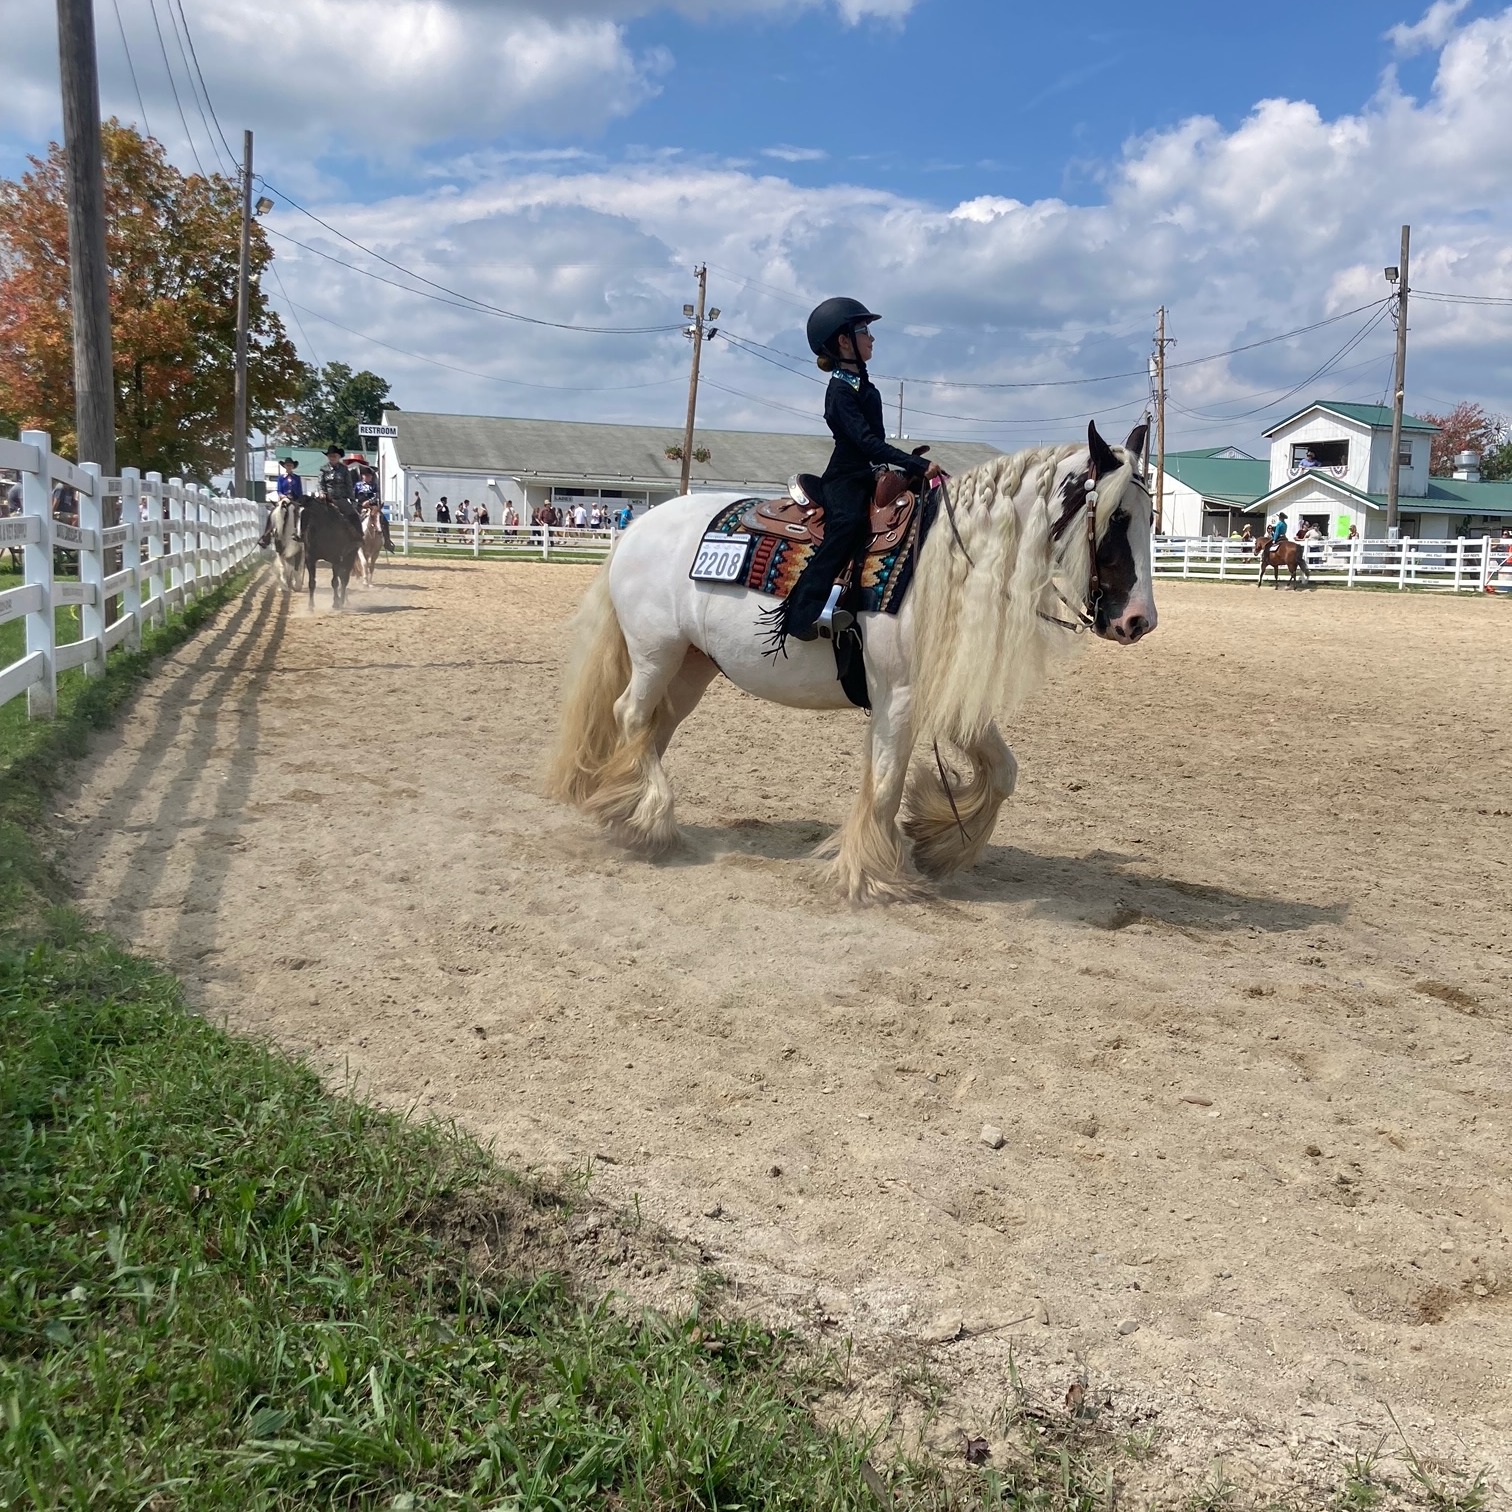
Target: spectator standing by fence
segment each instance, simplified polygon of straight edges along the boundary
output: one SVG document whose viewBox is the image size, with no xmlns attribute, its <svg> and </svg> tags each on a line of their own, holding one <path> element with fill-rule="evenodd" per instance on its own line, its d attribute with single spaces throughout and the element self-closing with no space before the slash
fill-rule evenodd
<svg viewBox="0 0 1512 1512">
<path fill-rule="evenodd" d="M 447 540 L 449 531 L 445 528 L 451 524 L 451 515 L 447 497 L 441 496 L 436 507 L 435 516 L 435 522 L 438 527 L 443 527 L 438 530 L 438 539 L 443 543 Z"/>
</svg>

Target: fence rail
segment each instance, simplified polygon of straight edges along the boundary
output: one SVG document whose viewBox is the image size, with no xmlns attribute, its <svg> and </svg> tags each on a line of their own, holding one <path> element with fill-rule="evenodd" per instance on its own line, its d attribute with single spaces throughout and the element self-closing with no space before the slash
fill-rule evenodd
<svg viewBox="0 0 1512 1512">
<path fill-rule="evenodd" d="M 607 528 L 591 529 L 566 526 L 443 524 L 402 519 L 390 526 L 396 549 L 405 555 L 439 551 L 470 553 L 476 557 L 599 560 L 607 555 L 617 532 Z"/>
<path fill-rule="evenodd" d="M 1392 541 L 1373 539 L 1303 543 L 1311 575 L 1316 581 L 1341 585 L 1478 591 L 1493 579 L 1509 553 L 1506 544 L 1489 539 L 1427 540 L 1408 538 Z M 406 555 L 434 552 L 468 553 L 476 557 L 599 560 L 606 556 L 618 532 L 611 529 L 581 529 L 566 526 L 447 524 L 401 520 L 391 528 L 397 549 Z M 1259 563 L 1248 542 L 1229 538 L 1160 536 L 1154 542 L 1155 576 L 1209 579 L 1254 579 Z M 1512 589 L 1512 566 L 1508 566 L 1500 581 Z"/>
<path fill-rule="evenodd" d="M 257 552 L 261 510 L 249 500 L 219 498 L 202 487 L 127 468 L 120 477 L 105 477 L 94 463 L 75 464 L 53 454 L 47 432 L 23 431 L 19 440 L 0 438 L 0 466 L 20 471 L 22 513 L 0 519 L 0 547 L 21 550 L 22 584 L 0 593 L 0 624 L 25 619 L 24 655 L 0 669 L 0 706 L 25 692 L 30 718 L 52 718 L 56 712 L 58 674 L 79 667 L 91 676 L 102 674 L 108 652 L 121 644 L 140 647 L 143 627 L 219 584 Z M 79 509 L 77 526 L 52 518 L 52 487 L 61 481 L 76 491 Z M 58 644 L 56 609 L 73 605 L 79 609 L 79 639 Z M 56 550 L 78 555 L 77 581 L 55 574 Z M 106 499 L 120 498 L 121 524 L 104 525 Z"/>
<path fill-rule="evenodd" d="M 1377 538 L 1305 542 L 1301 543 L 1312 580 L 1333 585 L 1432 589 L 1442 591 L 1480 591 L 1499 582 L 1512 589 L 1509 544 L 1484 537 L 1477 539 L 1434 540 L 1406 538 L 1393 541 Z M 1156 576 L 1219 580 L 1254 580 L 1259 575 L 1259 563 L 1251 542 L 1221 537 L 1159 537 L 1154 540 L 1154 571 Z"/>
</svg>

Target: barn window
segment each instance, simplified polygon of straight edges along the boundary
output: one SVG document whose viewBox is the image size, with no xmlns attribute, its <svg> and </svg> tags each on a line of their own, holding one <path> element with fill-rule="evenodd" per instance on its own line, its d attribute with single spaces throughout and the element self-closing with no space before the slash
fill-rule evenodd
<svg viewBox="0 0 1512 1512">
<path fill-rule="evenodd" d="M 1398 465 L 1404 467 L 1411 467 L 1413 463 L 1413 448 L 1410 440 L 1403 440 L 1399 446 L 1398 457 Z"/>
<path fill-rule="evenodd" d="M 1349 444 L 1347 440 L 1334 441 L 1317 441 L 1293 444 L 1291 448 L 1291 471 L 1295 473 L 1312 468 L 1345 470 L 1348 464 Z"/>
</svg>

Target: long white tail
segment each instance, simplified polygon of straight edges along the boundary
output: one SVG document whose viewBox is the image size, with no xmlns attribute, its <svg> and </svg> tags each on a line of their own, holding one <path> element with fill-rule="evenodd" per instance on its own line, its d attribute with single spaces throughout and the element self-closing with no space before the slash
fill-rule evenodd
<svg viewBox="0 0 1512 1512">
<path fill-rule="evenodd" d="M 621 741 L 614 711 L 616 702 L 629 684 L 631 667 L 628 649 L 610 594 L 607 562 L 593 581 L 574 619 L 575 641 L 565 680 L 557 743 L 546 770 L 545 783 L 547 795 L 582 806 L 595 794 L 604 770 Z"/>
</svg>

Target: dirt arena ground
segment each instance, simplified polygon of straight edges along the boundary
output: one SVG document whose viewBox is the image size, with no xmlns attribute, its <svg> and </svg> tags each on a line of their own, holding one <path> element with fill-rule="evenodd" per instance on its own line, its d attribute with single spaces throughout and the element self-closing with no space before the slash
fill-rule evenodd
<svg viewBox="0 0 1512 1512">
<path fill-rule="evenodd" d="M 60 819 L 83 902 L 111 927 L 179 968 L 203 1006 L 241 1032 L 269 1036 L 385 1101 L 457 1119 L 514 1164 L 593 1168 L 592 1189 L 688 1238 L 737 1285 L 744 1306 L 898 1346 L 944 1404 L 925 1428 L 944 1445 L 957 1424 L 987 1433 L 1013 1357 L 1031 1384 L 1059 1397 L 1079 1370 L 1113 1394 L 1119 1428 L 1158 1426 L 1164 1472 L 1190 1485 L 1220 1455 L 1233 1479 L 1326 1492 L 1353 1447 L 1401 1446 L 1386 1407 L 1419 1453 L 1490 1471 L 1494 1506 L 1512 1483 L 1512 606 L 1479 599 L 1162 584 L 1160 631 L 1136 650 L 1097 645 L 1010 730 L 1022 777 L 982 867 L 926 905 L 857 912 L 826 897 L 805 854 L 850 803 L 861 717 L 781 712 L 719 685 L 679 736 L 669 764 L 692 848 L 658 867 L 615 854 L 583 819 L 537 796 L 571 610 L 590 568 L 454 562 L 388 566 L 342 617 L 292 605 L 265 579 L 177 655 L 98 750 Z"/>
</svg>

